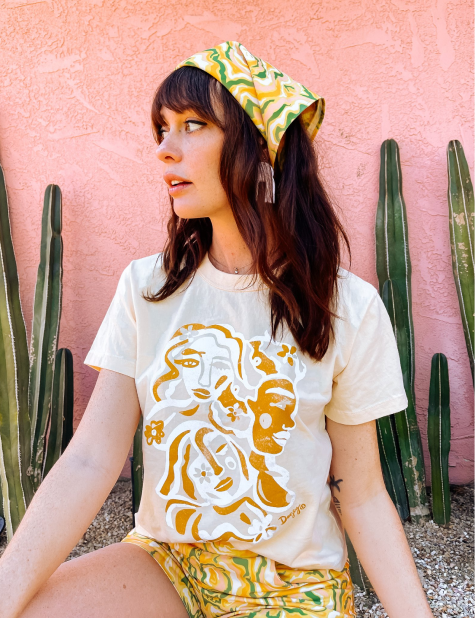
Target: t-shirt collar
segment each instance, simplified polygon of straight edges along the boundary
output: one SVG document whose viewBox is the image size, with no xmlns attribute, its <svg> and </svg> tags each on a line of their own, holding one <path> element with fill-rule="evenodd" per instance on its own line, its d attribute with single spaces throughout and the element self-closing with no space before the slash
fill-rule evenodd
<svg viewBox="0 0 475 618">
<path fill-rule="evenodd" d="M 250 292 L 259 290 L 261 283 L 261 277 L 257 274 L 257 279 L 252 283 L 256 276 L 252 274 L 246 274 L 242 275 L 223 272 L 214 266 L 209 259 L 208 253 L 206 253 L 204 258 L 197 270 L 197 273 L 212 286 L 224 290 L 236 292 Z"/>
</svg>

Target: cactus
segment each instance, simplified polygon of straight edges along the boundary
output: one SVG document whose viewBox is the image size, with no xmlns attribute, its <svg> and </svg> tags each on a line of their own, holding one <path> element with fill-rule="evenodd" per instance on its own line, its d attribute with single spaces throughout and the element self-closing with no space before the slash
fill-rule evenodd
<svg viewBox="0 0 475 618">
<path fill-rule="evenodd" d="M 42 479 L 42 475 L 46 433 L 49 419 L 55 360 L 61 311 L 62 254 L 61 221 L 61 191 L 56 185 L 49 185 L 45 192 L 42 222 L 41 255 L 38 271 L 34 302 L 34 309 L 30 350 L 30 367 L 29 394 L 32 446 L 31 456 L 34 488 L 37 489 Z"/>
<path fill-rule="evenodd" d="M 376 263 L 380 295 L 383 296 L 383 291 L 386 281 L 390 280 L 390 295 L 386 299 L 393 305 L 392 296 L 396 296 L 397 290 L 398 305 L 392 317 L 393 327 L 405 338 L 403 347 L 398 343 L 403 369 L 406 392 L 409 402 L 409 409 L 394 415 L 398 436 L 402 469 L 405 480 L 411 518 L 417 521 L 429 518 L 429 512 L 425 484 L 425 473 L 422 446 L 415 413 L 415 400 L 414 379 L 415 375 L 414 334 L 412 315 L 411 275 L 412 271 L 409 251 L 406 209 L 402 191 L 402 179 L 398 145 L 394 139 L 384 141 L 381 147 L 380 192 L 377 211 L 375 232 L 376 238 Z M 397 341 L 399 334 L 395 332 Z M 396 316 L 397 324 L 393 321 Z"/>
<path fill-rule="evenodd" d="M 380 296 L 385 281 L 389 279 L 398 287 L 402 302 L 405 322 L 408 334 L 409 352 L 409 377 L 411 389 L 414 389 L 415 364 L 414 359 L 414 332 L 412 316 L 412 297 L 411 286 L 412 266 L 410 261 L 408 231 L 406 208 L 402 191 L 402 177 L 398 146 L 394 139 L 384 141 L 381 147 L 381 160 L 379 182 L 380 190 L 377 210 L 375 234 L 376 238 L 376 265 Z"/>
<path fill-rule="evenodd" d="M 376 422 L 379 448 L 381 465 L 386 488 L 395 506 L 402 521 L 405 521 L 409 516 L 409 510 L 405 485 L 400 462 L 400 456 L 398 452 L 398 438 L 393 415 L 378 418 Z"/>
<path fill-rule="evenodd" d="M 450 236 L 453 272 L 458 296 L 463 326 L 473 382 L 474 382 L 474 195 L 468 167 L 463 148 L 458 140 L 451 140 L 447 148 L 448 186 L 448 193 Z"/>
<path fill-rule="evenodd" d="M 143 417 L 141 416 L 134 436 L 133 447 L 133 456 L 131 459 L 132 493 L 132 506 L 134 525 L 135 527 L 135 514 L 137 511 L 140 504 L 143 486 L 143 453 L 142 449 L 143 421 Z"/>
<path fill-rule="evenodd" d="M 3 511 L 6 522 L 8 539 L 20 523 L 33 494 L 33 489 L 29 473 L 30 459 L 30 421 L 28 411 L 28 375 L 29 363 L 26 331 L 20 301 L 18 276 L 10 226 L 8 203 L 2 168 L 0 166 L 0 251 L 1 257 L 0 312 L 0 411 L 0 477 L 2 492 Z"/>
<path fill-rule="evenodd" d="M 18 275 L 11 235 L 8 203 L 4 180 L 3 171 L 0 166 L 0 266 L 1 270 L 0 297 L 0 411 L 0 482 L 2 502 L 2 513 L 6 520 L 7 538 L 11 539 L 43 477 L 43 470 L 46 432 L 48 425 L 61 306 L 62 253 L 61 226 L 61 195 L 59 187 L 52 185 L 48 186 L 45 193 L 42 225 L 41 258 L 35 295 L 31 343 L 28 349 L 25 325 L 21 308 Z M 68 419 L 68 436 L 70 431 Z"/>
<path fill-rule="evenodd" d="M 429 513 L 426 489 L 424 464 L 422 444 L 409 378 L 409 366 L 410 362 L 409 347 L 409 338 L 405 326 L 403 308 L 398 289 L 391 280 L 387 280 L 383 286 L 382 298 L 392 323 L 399 353 L 405 390 L 408 400 L 408 407 L 404 410 L 394 414 L 394 419 L 398 437 L 398 442 L 401 454 L 402 467 L 409 503 L 411 519 L 417 522 L 428 518 Z"/>
<path fill-rule="evenodd" d="M 71 351 L 65 348 L 62 348 L 57 352 L 55 361 L 49 433 L 43 474 L 43 478 L 45 477 L 64 450 L 72 437 L 73 405 L 74 401 L 73 386 L 73 361 Z"/>
<path fill-rule="evenodd" d="M 437 353 L 432 356 L 428 416 L 428 442 L 431 461 L 432 501 L 433 521 L 444 526 L 450 522 L 451 510 L 448 468 L 448 459 L 450 448 L 451 431 L 450 420 L 450 400 L 449 379 L 447 359 L 443 353 Z"/>
</svg>

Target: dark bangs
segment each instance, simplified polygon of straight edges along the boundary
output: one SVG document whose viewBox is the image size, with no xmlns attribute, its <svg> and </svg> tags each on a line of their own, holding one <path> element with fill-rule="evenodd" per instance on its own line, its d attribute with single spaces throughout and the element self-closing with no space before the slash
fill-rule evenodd
<svg viewBox="0 0 475 618">
<path fill-rule="evenodd" d="M 191 110 L 204 119 L 212 122 L 222 129 L 225 129 L 217 116 L 213 105 L 219 105 L 221 83 L 200 68 L 184 66 L 168 75 L 156 91 L 152 105 L 151 116 L 152 128 L 156 142 L 160 143 L 161 139 L 159 131 L 166 123 L 160 112 L 163 106 L 167 107 L 176 113 L 182 113 L 186 110 Z"/>
</svg>

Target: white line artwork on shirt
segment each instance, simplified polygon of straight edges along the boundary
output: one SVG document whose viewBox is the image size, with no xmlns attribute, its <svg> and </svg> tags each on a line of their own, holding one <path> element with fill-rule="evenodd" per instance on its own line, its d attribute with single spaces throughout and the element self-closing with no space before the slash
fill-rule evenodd
<svg viewBox="0 0 475 618">
<path fill-rule="evenodd" d="M 291 436 L 298 410 L 298 396 L 296 385 L 305 375 L 306 368 L 293 345 L 275 341 L 267 334 L 247 340 L 229 325 L 215 324 L 208 326 L 192 323 L 178 329 L 168 343 L 151 384 L 154 404 L 147 415 L 144 424 L 144 448 L 154 448 L 165 452 L 166 462 L 165 469 L 156 486 L 156 493 L 166 501 L 166 522 L 170 528 L 197 541 L 221 541 L 234 540 L 256 542 L 270 538 L 277 528 L 274 516 L 292 508 L 296 494 L 288 487 L 289 472 L 277 462 Z"/>
</svg>

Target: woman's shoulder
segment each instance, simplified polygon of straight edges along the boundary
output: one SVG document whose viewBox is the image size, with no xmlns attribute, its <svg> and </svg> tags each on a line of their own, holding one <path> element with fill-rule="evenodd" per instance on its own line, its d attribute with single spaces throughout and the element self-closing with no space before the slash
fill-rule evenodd
<svg viewBox="0 0 475 618">
<path fill-rule="evenodd" d="M 337 282 L 338 282 L 338 296 L 337 313 L 355 325 L 360 323 L 369 306 L 379 294 L 378 290 L 369 282 L 354 273 L 343 268 L 339 267 Z"/>
<path fill-rule="evenodd" d="M 135 289 L 141 289 L 148 286 L 163 283 L 165 276 L 165 274 L 162 268 L 162 260 L 163 256 L 162 252 L 161 252 L 135 259 L 129 262 L 125 269 L 123 274 L 126 275 L 129 280 L 131 286 Z"/>
</svg>

